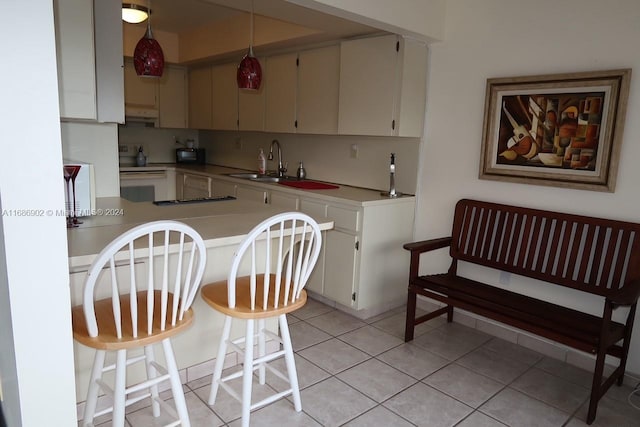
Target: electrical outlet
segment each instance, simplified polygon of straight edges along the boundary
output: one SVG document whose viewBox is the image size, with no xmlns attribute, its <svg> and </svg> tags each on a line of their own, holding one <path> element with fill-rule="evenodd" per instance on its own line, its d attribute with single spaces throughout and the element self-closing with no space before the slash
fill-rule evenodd
<svg viewBox="0 0 640 427">
<path fill-rule="evenodd" d="M 241 137 L 236 137 L 234 142 L 235 144 L 235 148 L 241 151 L 243 144 Z"/>
<path fill-rule="evenodd" d="M 351 144 L 350 149 L 350 158 L 357 159 L 359 154 L 359 148 L 357 144 Z"/>
</svg>

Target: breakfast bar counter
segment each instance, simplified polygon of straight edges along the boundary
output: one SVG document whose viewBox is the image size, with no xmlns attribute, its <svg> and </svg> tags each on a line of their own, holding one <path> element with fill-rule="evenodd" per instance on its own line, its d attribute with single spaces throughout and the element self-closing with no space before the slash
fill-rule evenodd
<svg viewBox="0 0 640 427">
<path fill-rule="evenodd" d="M 93 216 L 80 218 L 81 224 L 76 228 L 68 229 L 68 242 L 70 277 L 70 290 L 72 306 L 81 305 L 83 286 L 89 266 L 98 253 L 117 236 L 139 224 L 162 219 L 182 221 L 201 233 L 207 249 L 207 261 L 202 284 L 226 279 L 234 251 L 245 236 L 254 226 L 269 217 L 286 210 L 250 201 L 228 200 L 158 206 L 150 202 L 132 202 L 119 198 L 98 198 Z M 211 374 L 223 323 L 223 316 L 210 308 L 198 296 L 194 304 L 195 321 L 191 328 L 174 339 L 174 348 L 178 365 L 186 379 L 191 380 Z M 94 351 L 74 341 L 74 351 L 76 375 L 76 393 L 79 402 L 85 400 L 93 358 Z M 323 231 L 333 228 L 333 221 L 325 218 L 315 218 Z M 236 364 L 235 355 L 226 361 L 230 364 Z M 233 329 L 232 335 L 239 335 L 241 328 Z M 137 381 L 136 372 L 132 371 L 131 381 Z"/>
<path fill-rule="evenodd" d="M 69 268 L 72 273 L 84 269 L 90 265 L 94 257 L 115 237 L 136 225 L 152 221 L 167 219 L 181 221 L 193 227 L 203 238 L 208 248 L 232 245 L 237 245 L 253 227 L 268 217 L 284 211 L 284 209 L 246 200 L 227 200 L 158 206 L 150 202 L 131 202 L 118 197 L 97 198 L 94 215 L 80 218 L 81 224 L 76 228 L 68 229 Z M 334 222 L 320 218 L 313 218 L 321 224 L 321 229 L 331 229 Z"/>
</svg>

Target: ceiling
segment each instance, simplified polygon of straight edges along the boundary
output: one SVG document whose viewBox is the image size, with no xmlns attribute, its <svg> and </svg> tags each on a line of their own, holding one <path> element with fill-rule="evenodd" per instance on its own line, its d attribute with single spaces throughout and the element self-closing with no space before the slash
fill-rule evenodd
<svg viewBox="0 0 640 427">
<path fill-rule="evenodd" d="M 152 19 L 152 28 L 178 34 L 200 27 L 214 25 L 218 22 L 226 20 L 243 13 L 251 11 L 252 5 L 255 14 L 293 23 L 324 32 L 323 39 L 330 40 L 345 38 L 378 32 L 377 29 L 299 6 L 282 0 L 153 0 L 150 2 L 153 14 Z M 140 0 L 135 3 L 148 4 L 146 0 Z"/>
</svg>

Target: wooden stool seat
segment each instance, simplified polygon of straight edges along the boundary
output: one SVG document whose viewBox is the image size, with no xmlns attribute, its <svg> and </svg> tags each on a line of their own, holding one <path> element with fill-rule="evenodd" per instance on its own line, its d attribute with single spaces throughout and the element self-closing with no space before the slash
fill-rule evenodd
<svg viewBox="0 0 640 427">
<path fill-rule="evenodd" d="M 232 309 L 228 305 L 227 280 L 216 282 L 202 286 L 201 295 L 205 302 L 216 310 L 226 315 L 242 319 L 255 319 L 276 317 L 282 314 L 287 314 L 300 308 L 306 304 L 307 296 L 306 291 L 302 290 L 299 298 L 295 301 L 286 305 L 284 303 L 284 295 L 280 295 L 280 302 L 276 307 L 274 304 L 275 284 L 271 282 L 269 293 L 269 300 L 266 308 L 258 311 L 251 309 L 250 276 L 246 276 L 237 278 L 236 306 Z M 256 296 L 256 305 L 263 308 L 264 294 L 260 293 Z M 258 282 L 263 282 L 263 275 L 258 275 Z"/>
</svg>

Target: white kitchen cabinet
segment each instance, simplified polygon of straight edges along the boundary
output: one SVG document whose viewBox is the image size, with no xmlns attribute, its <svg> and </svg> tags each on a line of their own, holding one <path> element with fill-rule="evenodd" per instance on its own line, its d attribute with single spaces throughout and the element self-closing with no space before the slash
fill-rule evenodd
<svg viewBox="0 0 640 427">
<path fill-rule="evenodd" d="M 299 200 L 298 196 L 285 192 L 275 191 L 271 190 L 269 193 L 269 204 L 287 209 L 291 211 L 297 211 L 299 208 Z"/>
<path fill-rule="evenodd" d="M 217 130 L 238 130 L 238 91 L 236 79 L 237 64 L 233 63 L 213 66 L 211 70 L 212 76 L 212 127 Z"/>
<path fill-rule="evenodd" d="M 125 104 L 128 106 L 145 107 L 153 109 L 158 109 L 158 78 L 141 77 L 137 75 L 134 67 L 133 60 L 129 58 L 124 61 L 124 76 Z"/>
<path fill-rule="evenodd" d="M 425 110 L 427 51 L 424 44 L 395 35 L 386 35 L 342 42 L 340 54 L 340 83 L 338 127 L 338 134 L 345 135 L 409 136 L 421 137 Z"/>
<path fill-rule="evenodd" d="M 236 185 L 227 181 L 211 179 L 211 193 L 212 197 L 233 196 L 235 197 L 236 193 Z"/>
<path fill-rule="evenodd" d="M 183 172 L 177 171 L 175 173 L 175 186 L 176 200 L 180 200 L 184 199 L 184 183 L 185 175 Z"/>
<path fill-rule="evenodd" d="M 296 129 L 297 133 L 316 134 L 338 134 L 338 117 L 340 66 L 340 45 L 335 45 L 316 49 L 301 51 L 298 58 L 298 67 L 296 109 Z"/>
<path fill-rule="evenodd" d="M 297 69 L 297 53 L 288 54 L 272 56 L 267 58 L 266 63 L 264 81 L 266 91 L 265 106 L 265 131 L 272 132 L 296 133 L 296 103 Z"/>
<path fill-rule="evenodd" d="M 61 119 L 72 119 L 95 120 L 101 122 L 124 122 L 122 58 L 121 3 L 113 1 L 92 0 L 55 0 L 54 4 L 60 111 Z"/>
<path fill-rule="evenodd" d="M 356 296 L 354 289 L 357 279 L 356 272 L 357 258 L 359 254 L 356 248 L 358 244 L 358 238 L 357 236 L 339 231 L 331 231 L 326 234 L 325 241 L 325 269 L 323 291 L 322 295 L 329 299 L 339 303 L 345 306 L 350 307 L 354 304 Z"/>
<path fill-rule="evenodd" d="M 187 73 L 185 68 L 179 66 L 165 65 L 162 78 L 158 79 L 158 98 L 159 120 L 159 127 L 164 128 L 187 128 L 187 99 L 186 95 Z"/>
<path fill-rule="evenodd" d="M 211 197 L 211 178 L 206 176 L 185 173 L 184 176 L 183 187 L 183 191 L 182 193 L 183 199 L 193 199 L 200 198 Z"/>
<path fill-rule="evenodd" d="M 249 185 L 236 185 L 236 198 L 240 200 L 250 200 L 265 204 L 268 202 L 268 198 L 267 191 L 261 187 L 257 187 Z"/>
<path fill-rule="evenodd" d="M 346 307 L 364 313 L 363 317 L 376 314 L 399 305 L 406 299 L 406 289 L 408 277 L 409 259 L 402 245 L 412 239 L 415 200 L 411 198 L 396 200 L 392 203 L 387 203 L 368 205 L 361 208 L 300 196 L 300 210 L 318 218 L 329 218 L 334 220 L 334 229 L 327 231 L 324 244 L 324 274 L 322 286 L 316 284 L 315 287 L 322 289 L 321 295 Z"/>
<path fill-rule="evenodd" d="M 186 98 L 186 68 L 165 64 L 162 77 L 158 78 L 140 77 L 136 73 L 132 59 L 126 59 L 124 69 L 125 95 L 125 105 L 130 108 L 143 108 L 153 110 L 158 110 L 158 126 L 162 128 L 186 128 L 186 113 L 187 109 Z"/>
<path fill-rule="evenodd" d="M 211 67 L 193 68 L 189 70 L 188 77 L 188 116 L 189 128 L 196 129 L 213 129 L 212 120 L 212 86 Z"/>
</svg>

